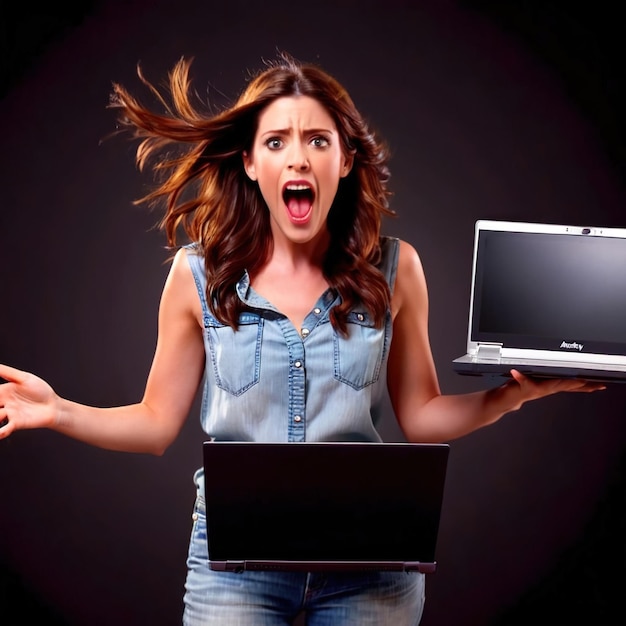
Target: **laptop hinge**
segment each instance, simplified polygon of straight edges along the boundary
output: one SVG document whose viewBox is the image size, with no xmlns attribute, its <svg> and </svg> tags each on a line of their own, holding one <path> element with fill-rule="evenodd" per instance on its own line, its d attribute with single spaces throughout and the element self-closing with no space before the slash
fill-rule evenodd
<svg viewBox="0 0 626 626">
<path fill-rule="evenodd" d="M 482 360 L 487 359 L 489 360 L 500 361 L 501 357 L 502 349 L 502 344 L 500 343 L 484 342 L 486 343 L 478 343 L 476 357 Z"/>
</svg>

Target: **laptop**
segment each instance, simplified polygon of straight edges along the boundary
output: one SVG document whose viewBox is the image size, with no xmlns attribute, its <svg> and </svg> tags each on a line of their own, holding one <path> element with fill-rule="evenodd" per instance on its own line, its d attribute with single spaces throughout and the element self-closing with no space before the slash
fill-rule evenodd
<svg viewBox="0 0 626 626">
<path fill-rule="evenodd" d="M 626 229 L 486 220 L 477 220 L 475 228 L 470 304 L 466 354 L 453 360 L 453 368 L 459 375 L 509 377 L 513 368 L 531 377 L 576 378 L 607 383 L 626 382 Z"/>
<path fill-rule="evenodd" d="M 206 441 L 203 445 L 207 515 L 209 566 L 214 570 L 240 572 L 246 570 L 330 571 L 378 570 L 432 572 L 436 569 L 435 554 L 449 450 L 449 444 L 320 442 L 316 443 L 267 443 Z"/>
</svg>

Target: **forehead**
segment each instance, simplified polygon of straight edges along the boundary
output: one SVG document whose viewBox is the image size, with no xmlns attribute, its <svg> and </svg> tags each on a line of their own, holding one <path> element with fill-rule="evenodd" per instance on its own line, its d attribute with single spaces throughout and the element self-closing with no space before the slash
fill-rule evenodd
<svg viewBox="0 0 626 626">
<path fill-rule="evenodd" d="M 325 107 L 317 100 L 308 96 L 287 96 L 276 99 L 260 112 L 258 120 L 258 131 L 277 130 L 297 127 L 336 130 L 336 126 L 332 117 Z"/>
</svg>

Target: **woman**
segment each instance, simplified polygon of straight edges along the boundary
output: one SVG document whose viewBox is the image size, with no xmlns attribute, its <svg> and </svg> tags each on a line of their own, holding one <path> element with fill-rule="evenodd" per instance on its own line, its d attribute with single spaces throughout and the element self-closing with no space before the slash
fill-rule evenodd
<svg viewBox="0 0 626 626">
<path fill-rule="evenodd" d="M 409 243 L 380 235 L 382 217 L 390 215 L 386 148 L 370 130 L 341 84 L 316 66 L 300 64 L 285 53 L 255 76 L 234 106 L 216 114 L 201 113 L 190 98 L 189 61 L 181 59 L 170 74 L 170 103 L 144 80 L 167 108 L 162 115 L 145 108 L 123 87 L 115 84 L 111 104 L 119 113 L 120 125 L 140 141 L 136 158 L 141 168 L 152 166 L 162 177 L 142 202 L 163 202 L 166 210 L 160 224 L 174 253 L 159 309 L 158 342 L 142 400 L 134 405 L 103 408 L 87 406 L 59 397 L 43 379 L 1 364 L 0 375 L 8 381 L 0 390 L 0 439 L 17 430 L 46 427 L 92 445 L 115 450 L 162 454 L 179 433 L 201 382 L 205 386 L 200 418 L 208 437 L 218 440 L 297 441 L 381 441 L 376 426 L 387 387 L 398 424 L 408 441 L 448 441 L 495 422 L 527 401 L 563 391 L 595 391 L 603 386 L 574 380 L 533 381 L 513 370 L 510 381 L 495 389 L 460 395 L 441 395 L 429 342 L 427 287 L 419 256 Z M 202 469 L 194 476 L 197 494 L 189 553 L 183 622 L 189 625 L 288 624 L 304 609 L 309 625 L 372 624 L 415 625 L 421 620 L 425 579 L 418 573 L 386 572 L 333 575 L 279 572 L 215 572 L 208 569 Z"/>
</svg>

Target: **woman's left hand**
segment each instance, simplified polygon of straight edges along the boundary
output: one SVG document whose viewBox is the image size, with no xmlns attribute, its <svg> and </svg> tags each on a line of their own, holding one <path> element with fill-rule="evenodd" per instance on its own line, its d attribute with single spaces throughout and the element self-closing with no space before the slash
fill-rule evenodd
<svg viewBox="0 0 626 626">
<path fill-rule="evenodd" d="M 588 393 L 606 389 L 606 385 L 601 382 L 597 382 L 576 378 L 549 378 L 539 379 L 526 376 L 517 370 L 514 369 L 510 371 L 511 376 L 511 380 L 504 384 L 504 388 L 514 389 L 518 394 L 518 402 L 513 406 L 511 410 L 519 409 L 526 402 L 562 392 L 584 392 Z"/>
</svg>

